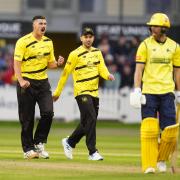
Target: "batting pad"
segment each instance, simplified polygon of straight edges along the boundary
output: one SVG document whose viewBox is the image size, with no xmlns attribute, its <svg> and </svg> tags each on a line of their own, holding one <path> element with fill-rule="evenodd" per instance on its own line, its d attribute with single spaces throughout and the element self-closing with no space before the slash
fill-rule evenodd
<svg viewBox="0 0 180 180">
<path fill-rule="evenodd" d="M 166 127 L 163 131 L 161 135 L 160 145 L 159 146 L 158 161 L 167 161 L 172 153 L 174 152 L 177 141 L 178 134 L 179 128 L 179 123 L 177 123 L 177 124 L 169 126 Z"/>
<path fill-rule="evenodd" d="M 142 166 L 142 170 L 144 171 L 148 168 L 150 167 L 155 168 L 157 163 L 158 151 L 158 142 L 159 126 L 158 119 L 154 118 L 144 118 L 141 124 L 141 154 Z"/>
</svg>

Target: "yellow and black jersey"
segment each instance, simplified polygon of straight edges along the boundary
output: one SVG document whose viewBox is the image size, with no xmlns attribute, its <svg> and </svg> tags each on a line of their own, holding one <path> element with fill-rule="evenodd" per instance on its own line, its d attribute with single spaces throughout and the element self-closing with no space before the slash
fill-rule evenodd
<svg viewBox="0 0 180 180">
<path fill-rule="evenodd" d="M 155 94 L 163 94 L 174 91 L 175 85 L 173 79 L 173 67 L 179 67 L 180 69 L 180 48 L 178 44 L 176 42 L 169 38 L 168 37 L 164 43 L 160 43 L 155 40 L 153 36 L 150 36 L 150 37 L 144 40 L 140 45 L 137 51 L 136 58 L 136 63 L 144 63 L 145 67 L 142 80 L 143 82 L 142 92 L 144 93 Z"/>
<path fill-rule="evenodd" d="M 44 35 L 40 41 L 36 40 L 32 33 L 31 33 L 24 36 L 18 40 L 15 47 L 14 58 L 15 61 L 20 61 L 22 62 L 21 69 L 22 77 L 27 77 L 31 79 L 41 80 L 42 79 L 46 79 L 47 77 L 47 73 L 46 69 L 47 69 L 48 62 L 52 62 L 55 61 L 53 44 L 51 39 L 50 39 L 45 36 Z"/>
<path fill-rule="evenodd" d="M 104 60 L 102 54 L 100 50 L 93 47 L 92 46 L 90 50 L 88 50 L 82 46 L 80 46 L 80 47 L 70 53 L 61 77 L 58 83 L 58 85 L 54 93 L 55 97 L 60 95 L 65 84 L 70 73 L 72 73 L 73 77 L 74 85 L 74 95 L 77 96 L 83 94 L 88 94 L 93 96 L 96 97 L 98 96 L 98 92 L 99 78 L 100 76 L 105 79 L 107 80 L 110 73 L 105 65 Z"/>
</svg>

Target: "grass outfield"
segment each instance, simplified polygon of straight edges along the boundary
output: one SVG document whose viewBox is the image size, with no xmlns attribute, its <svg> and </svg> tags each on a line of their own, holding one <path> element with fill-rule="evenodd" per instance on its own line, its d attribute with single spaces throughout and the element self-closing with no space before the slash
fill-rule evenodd
<svg viewBox="0 0 180 180">
<path fill-rule="evenodd" d="M 13 180 L 29 179 L 30 180 L 47 180 L 57 179 L 70 180 L 110 180 L 116 179 L 129 180 L 157 180 L 161 179 L 166 180 L 180 180 L 180 170 L 178 167 L 178 173 L 172 174 L 170 170 L 170 164 L 168 164 L 168 172 L 164 174 L 157 173 L 144 175 L 146 174 L 141 173 L 140 160 L 139 125 L 125 125 L 115 122 L 98 122 L 97 127 L 97 146 L 100 152 L 104 157 L 104 161 L 93 162 L 87 160 L 88 156 L 88 152 L 85 145 L 85 139 L 82 139 L 74 151 L 74 160 L 67 160 L 64 155 L 62 147 L 60 144 L 60 140 L 70 134 L 76 125 L 76 122 L 68 124 L 62 123 L 53 123 L 46 148 L 50 154 L 50 160 L 41 159 L 27 160 L 23 159 L 20 141 L 20 128 L 19 123 L 11 122 L 0 122 L 0 179 Z M 178 159 L 178 166 L 180 166 L 180 159 Z"/>
</svg>

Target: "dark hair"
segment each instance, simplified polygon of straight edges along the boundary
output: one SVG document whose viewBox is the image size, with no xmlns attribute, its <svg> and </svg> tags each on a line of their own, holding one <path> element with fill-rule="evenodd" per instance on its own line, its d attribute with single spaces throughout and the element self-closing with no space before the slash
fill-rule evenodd
<svg viewBox="0 0 180 180">
<path fill-rule="evenodd" d="M 94 36 L 94 34 L 93 29 L 89 27 L 86 27 L 82 29 L 81 35 L 86 35 L 90 34 L 90 35 Z"/>
<path fill-rule="evenodd" d="M 37 15 L 32 18 L 32 22 L 33 22 L 37 19 L 46 19 L 45 16 L 39 15 Z"/>
</svg>

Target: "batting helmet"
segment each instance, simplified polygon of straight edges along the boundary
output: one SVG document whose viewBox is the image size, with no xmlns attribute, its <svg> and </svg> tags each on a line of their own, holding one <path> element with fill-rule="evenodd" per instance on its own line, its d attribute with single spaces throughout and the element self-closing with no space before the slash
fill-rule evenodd
<svg viewBox="0 0 180 180">
<path fill-rule="evenodd" d="M 153 14 L 149 22 L 147 22 L 147 25 L 152 26 L 160 26 L 170 28 L 170 21 L 167 15 L 163 13 L 156 13 L 154 14 Z"/>
</svg>

